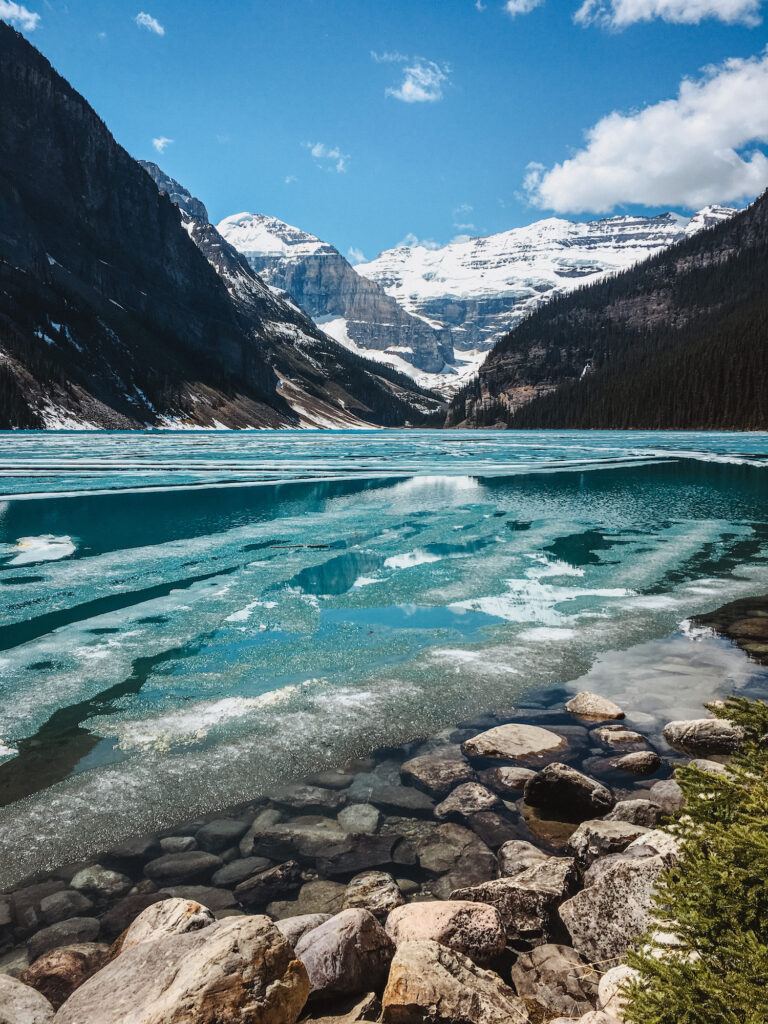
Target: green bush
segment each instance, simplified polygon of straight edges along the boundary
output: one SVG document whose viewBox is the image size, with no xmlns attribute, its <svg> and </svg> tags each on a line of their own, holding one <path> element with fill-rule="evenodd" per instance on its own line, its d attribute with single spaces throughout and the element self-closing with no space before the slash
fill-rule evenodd
<svg viewBox="0 0 768 1024">
<path fill-rule="evenodd" d="M 709 705 L 710 711 L 743 727 L 746 736 L 743 752 L 733 758 L 724 775 L 714 775 L 686 765 L 675 774 L 687 800 L 684 810 L 669 828 L 681 843 L 681 861 L 663 876 L 657 888 L 653 925 L 626 961 L 641 974 L 641 980 L 632 984 L 625 1017 L 634 1024 L 766 1024 L 768 1020 L 768 704 L 730 697 L 724 705 Z M 674 952 L 654 940 L 654 931 L 672 932 L 681 942 Z"/>
</svg>

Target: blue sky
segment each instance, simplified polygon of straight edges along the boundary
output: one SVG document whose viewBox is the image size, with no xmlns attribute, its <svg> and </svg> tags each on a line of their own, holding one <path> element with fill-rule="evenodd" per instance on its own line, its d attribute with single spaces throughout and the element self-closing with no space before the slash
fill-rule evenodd
<svg viewBox="0 0 768 1024">
<path fill-rule="evenodd" d="M 154 159 L 207 204 L 212 220 L 244 210 L 269 213 L 369 258 L 409 237 L 444 243 L 457 235 L 493 233 L 554 214 L 582 219 L 616 212 L 678 209 L 754 197 L 768 182 L 768 64 L 765 17 L 768 7 L 759 0 L 429 0 L 68 0 L 0 0 L 0 15 L 16 23 L 94 107 L 118 139 L 136 158 Z"/>
</svg>

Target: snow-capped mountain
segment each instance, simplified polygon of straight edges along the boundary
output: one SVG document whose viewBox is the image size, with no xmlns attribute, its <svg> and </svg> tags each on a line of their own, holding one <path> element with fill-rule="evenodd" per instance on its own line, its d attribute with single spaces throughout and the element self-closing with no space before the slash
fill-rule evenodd
<svg viewBox="0 0 768 1024">
<path fill-rule="evenodd" d="M 241 213 L 226 218 L 217 226 L 220 234 L 246 258 L 254 272 L 270 285 L 290 294 L 325 332 L 351 350 L 386 353 L 387 361 L 404 369 L 416 367 L 429 373 L 440 373 L 453 356 L 452 346 L 446 333 L 437 331 L 421 319 L 411 315 L 376 283 L 358 275 L 337 249 L 315 236 L 272 217 L 260 214 Z"/>
<path fill-rule="evenodd" d="M 654 217 L 619 216 L 588 222 L 574 222 L 554 217 L 490 236 L 457 241 L 440 248 L 402 246 L 381 253 L 375 260 L 356 266 L 357 273 L 378 284 L 407 311 L 421 317 L 437 329 L 449 332 L 453 346 L 459 350 L 484 350 L 545 301 L 614 272 L 621 271 L 688 236 L 731 217 L 735 209 L 709 205 L 689 219 L 670 212 Z"/>
</svg>

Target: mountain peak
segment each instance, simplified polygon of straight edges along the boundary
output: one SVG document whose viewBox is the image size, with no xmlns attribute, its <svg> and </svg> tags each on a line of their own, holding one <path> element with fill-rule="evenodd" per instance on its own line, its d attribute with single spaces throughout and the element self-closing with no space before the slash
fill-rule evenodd
<svg viewBox="0 0 768 1024">
<path fill-rule="evenodd" d="M 194 218 L 208 222 L 209 217 L 205 205 L 191 194 L 186 188 L 165 173 L 155 162 L 140 160 L 138 162 L 149 174 L 155 182 L 160 192 L 166 192 L 173 203 L 177 205 L 182 213 Z"/>
<path fill-rule="evenodd" d="M 247 256 L 279 256 L 299 259 L 322 252 L 337 252 L 334 248 L 316 236 L 291 225 L 275 217 L 246 211 L 224 218 L 217 226 L 220 233 L 239 251 Z"/>
</svg>

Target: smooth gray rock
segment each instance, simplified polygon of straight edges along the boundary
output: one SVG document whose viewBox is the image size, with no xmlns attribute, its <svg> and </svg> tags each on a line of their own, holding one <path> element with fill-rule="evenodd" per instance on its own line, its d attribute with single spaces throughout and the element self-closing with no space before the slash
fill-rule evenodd
<svg viewBox="0 0 768 1024">
<path fill-rule="evenodd" d="M 690 767 L 716 775 L 725 775 L 727 770 L 725 764 L 704 758 L 695 758 L 690 761 L 687 767 Z"/>
<path fill-rule="evenodd" d="M 53 924 L 37 932 L 27 940 L 27 946 L 31 962 L 35 960 L 44 953 L 56 947 L 96 941 L 101 927 L 99 920 L 93 917 L 76 917 Z"/>
<path fill-rule="evenodd" d="M 636 776 L 645 776 L 654 774 L 661 766 L 661 759 L 657 753 L 650 751 L 636 751 L 625 755 L 617 760 L 615 766 L 617 769 Z"/>
<path fill-rule="evenodd" d="M 160 839 L 160 847 L 163 853 L 180 853 L 198 849 L 197 841 L 194 836 L 171 836 Z"/>
<path fill-rule="evenodd" d="M 265 830 L 278 823 L 283 819 L 283 813 L 279 810 L 275 808 L 267 808 L 258 813 L 241 839 L 239 845 L 240 855 L 244 858 L 254 855 L 254 838 Z"/>
<path fill-rule="evenodd" d="M 447 823 L 435 829 L 417 844 L 418 863 L 422 869 L 434 875 L 442 876 L 431 887 L 438 898 L 446 899 L 454 889 L 479 883 L 498 877 L 498 864 L 492 851 L 472 831 L 453 823 Z"/>
<path fill-rule="evenodd" d="M 495 727 L 464 741 L 461 746 L 463 752 L 467 757 L 511 760 L 530 757 L 564 748 L 568 744 L 563 737 L 540 727 L 515 723 Z"/>
<path fill-rule="evenodd" d="M 189 851 L 175 854 L 166 854 L 148 863 L 144 868 L 146 876 L 161 886 L 168 886 L 206 883 L 215 871 L 222 867 L 223 863 L 219 857 L 211 853 L 202 851 Z"/>
<path fill-rule="evenodd" d="M 576 821 L 599 817 L 609 812 L 616 801 L 608 788 L 595 780 L 562 763 L 552 763 L 541 770 L 525 785 L 524 798 L 526 803 L 553 817 L 560 816 L 563 820 Z"/>
<path fill-rule="evenodd" d="M 477 775 L 479 781 L 490 789 L 502 796 L 509 796 L 516 799 L 524 789 L 527 782 L 536 775 L 536 771 L 529 768 L 514 766 L 505 766 L 501 765 L 479 771 Z"/>
<path fill-rule="evenodd" d="M 40 904 L 40 911 L 43 922 L 48 925 L 76 917 L 90 916 L 95 904 L 82 893 L 75 890 L 63 890 L 44 898 Z"/>
<path fill-rule="evenodd" d="M 445 797 L 459 785 L 475 781 L 475 773 L 469 764 L 463 759 L 440 758 L 434 755 L 423 755 L 407 761 L 401 766 L 400 773 L 403 781 L 421 789 L 433 797 L 440 799 Z"/>
<path fill-rule="evenodd" d="M 488 903 L 498 910 L 510 941 L 523 940 L 535 945 L 556 941 L 563 931 L 558 912 L 558 905 L 574 891 L 578 882 L 578 874 L 573 858 L 548 857 L 545 861 L 534 865 L 512 878 L 502 878 L 451 893 L 451 899 Z"/>
<path fill-rule="evenodd" d="M 355 834 L 372 834 L 377 831 L 381 818 L 381 812 L 371 804 L 365 804 L 353 803 L 343 808 L 337 815 L 337 821 L 344 831 Z"/>
<path fill-rule="evenodd" d="M 225 887 L 232 887 L 259 873 L 267 870 L 274 865 L 268 858 L 252 856 L 245 858 L 239 858 L 231 861 L 214 873 L 211 879 L 212 886 Z"/>
<path fill-rule="evenodd" d="M 594 1007 L 598 994 L 598 973 L 572 947 L 556 944 L 545 944 L 534 948 L 529 952 L 520 954 L 511 969 L 511 976 L 517 995 L 540 1006 L 547 1020 L 554 1014 L 563 1014 L 572 1018 L 591 1011 Z"/>
<path fill-rule="evenodd" d="M 294 1024 L 304 1006 L 310 988 L 306 971 L 289 944 L 268 918 L 260 915 L 228 918 L 192 932 L 166 935 L 129 947 L 76 990 L 58 1012 L 57 1024 L 178 1024 L 195 1021 L 222 1024 L 243 1024 L 247 1021 Z"/>
<path fill-rule="evenodd" d="M 424 816 L 431 817 L 435 809 L 435 801 L 426 794 L 412 786 L 392 785 L 381 785 L 374 789 L 368 798 L 368 802 L 387 811 L 397 814 L 404 813 L 416 816 Z"/>
<path fill-rule="evenodd" d="M 649 792 L 649 798 L 661 808 L 665 815 L 673 814 L 684 807 L 685 799 L 679 784 L 672 778 L 654 783 Z"/>
<path fill-rule="evenodd" d="M 296 956 L 303 962 L 309 976 L 312 994 L 326 996 L 334 994 L 361 993 L 375 989 L 386 980 L 395 945 L 370 911 L 359 909 L 347 909 L 302 936 L 295 946 Z"/>
<path fill-rule="evenodd" d="M 601 726 L 590 731 L 590 738 L 609 747 L 642 746 L 646 743 L 644 736 L 638 732 L 629 729 L 623 725 L 614 724 Z"/>
<path fill-rule="evenodd" d="M 344 876 L 354 872 L 359 872 L 396 863 L 395 848 L 398 842 L 392 835 L 386 834 L 346 834 L 344 839 L 327 849 L 315 862 L 320 874 L 326 876 Z"/>
<path fill-rule="evenodd" d="M 306 863 L 314 863 L 315 859 L 326 855 L 329 849 L 349 841 L 349 837 L 335 819 L 315 815 L 299 816 L 289 821 L 280 821 L 270 824 L 266 816 L 257 828 L 255 822 L 247 835 L 251 835 L 250 846 L 253 854 L 267 857 L 274 861 L 283 861 L 289 859 L 296 859 Z"/>
<path fill-rule="evenodd" d="M 332 915 L 327 913 L 312 913 L 283 919 L 276 922 L 276 926 L 293 948 L 301 937 L 321 924 L 330 919 Z"/>
<path fill-rule="evenodd" d="M 42 900 L 52 894 L 66 889 L 65 882 L 58 880 L 50 880 L 19 889 L 8 895 L 8 899 L 12 907 L 14 926 L 19 937 L 24 938 L 39 928 L 43 923 L 41 908 Z"/>
<path fill-rule="evenodd" d="M 71 888 L 82 892 L 97 899 L 113 899 L 126 894 L 132 886 L 132 880 L 121 873 L 115 872 L 96 864 L 77 872 L 70 881 Z"/>
<path fill-rule="evenodd" d="M 625 821 L 613 821 L 596 819 L 583 822 L 571 836 L 566 846 L 567 852 L 573 856 L 582 868 L 588 867 L 593 861 L 602 856 L 623 851 L 631 842 L 649 831 L 645 826 L 635 825 Z"/>
<path fill-rule="evenodd" d="M 341 911 L 346 893 L 346 886 L 335 882 L 320 880 L 305 883 L 301 888 L 295 900 L 285 901 L 276 901 L 269 904 L 266 909 L 269 915 L 278 920 L 313 914 L 323 914 L 332 915 Z"/>
<path fill-rule="evenodd" d="M 335 813 L 343 807 L 347 801 L 347 795 L 339 790 L 299 783 L 283 786 L 270 794 L 271 801 L 281 807 L 285 807 L 306 814 L 314 814 Z"/>
<path fill-rule="evenodd" d="M 194 835 L 200 849 L 210 853 L 218 853 L 239 842 L 248 829 L 248 822 L 240 820 L 227 818 L 214 820 L 207 823 Z"/>
<path fill-rule="evenodd" d="M 664 738 L 672 748 L 691 757 L 701 757 L 705 758 L 732 754 L 741 749 L 744 739 L 743 729 L 726 720 L 714 718 L 706 719 L 672 721 L 664 727 Z"/>
<path fill-rule="evenodd" d="M 214 912 L 235 908 L 237 902 L 233 893 L 230 889 L 220 888 L 209 886 L 193 886 L 175 886 L 166 888 L 161 891 L 173 898 L 179 898 L 196 902 Z"/>
<path fill-rule="evenodd" d="M 625 713 L 615 702 L 588 691 L 580 691 L 565 704 L 565 709 L 578 717 L 589 720 L 600 720 L 621 719 L 625 717 Z"/>
<path fill-rule="evenodd" d="M 0 974 L 0 1024 L 50 1024 L 54 1017 L 54 1009 L 48 1000 L 41 994 L 33 988 L 16 979 L 4 974 Z"/>
</svg>

